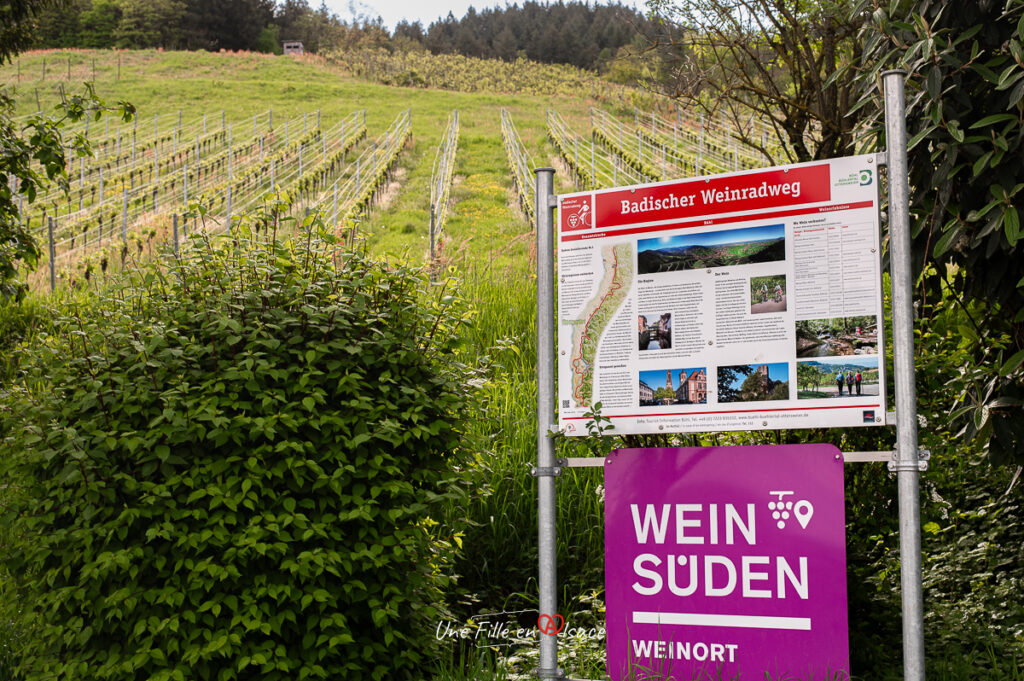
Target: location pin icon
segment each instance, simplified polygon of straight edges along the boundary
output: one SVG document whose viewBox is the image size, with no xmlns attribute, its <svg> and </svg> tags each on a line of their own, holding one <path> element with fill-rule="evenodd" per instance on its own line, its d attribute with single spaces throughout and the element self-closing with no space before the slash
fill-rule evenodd
<svg viewBox="0 0 1024 681">
<path fill-rule="evenodd" d="M 808 500 L 800 500 L 794 505 L 793 512 L 797 520 L 803 529 L 805 530 L 813 514 L 813 506 Z"/>
</svg>

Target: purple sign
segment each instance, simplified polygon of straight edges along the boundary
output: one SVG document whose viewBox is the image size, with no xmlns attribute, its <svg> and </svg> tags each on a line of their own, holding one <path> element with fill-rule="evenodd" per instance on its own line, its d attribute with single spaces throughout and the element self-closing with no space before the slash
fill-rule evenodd
<svg viewBox="0 0 1024 681">
<path fill-rule="evenodd" d="M 833 445 L 808 445 L 635 449 L 613 451 L 605 463 L 606 614 L 609 675 L 612 681 L 673 680 L 841 681 L 849 678 L 844 510 L 843 457 Z"/>
</svg>

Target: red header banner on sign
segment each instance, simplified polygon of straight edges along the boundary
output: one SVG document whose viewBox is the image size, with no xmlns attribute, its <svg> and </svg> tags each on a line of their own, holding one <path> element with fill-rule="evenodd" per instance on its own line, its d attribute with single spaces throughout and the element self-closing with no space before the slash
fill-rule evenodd
<svg viewBox="0 0 1024 681">
<path fill-rule="evenodd" d="M 562 228 L 567 231 L 591 226 L 598 229 L 649 222 L 765 209 L 830 201 L 832 197 L 830 167 L 828 163 L 670 183 L 664 183 L 636 188 L 594 193 L 595 219 L 591 224 L 580 219 L 577 211 L 562 211 Z"/>
</svg>

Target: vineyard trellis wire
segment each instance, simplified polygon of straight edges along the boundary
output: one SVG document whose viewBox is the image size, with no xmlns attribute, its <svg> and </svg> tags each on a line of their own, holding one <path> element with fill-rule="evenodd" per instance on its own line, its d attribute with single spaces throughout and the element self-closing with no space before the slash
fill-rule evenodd
<svg viewBox="0 0 1024 681">
<path fill-rule="evenodd" d="M 165 186 L 174 186 L 180 182 L 187 190 L 190 181 L 194 190 L 199 182 L 220 170 L 232 171 L 233 155 L 243 156 L 259 147 L 260 159 L 280 146 L 281 138 L 273 130 L 273 111 L 253 115 L 253 135 L 235 147 L 232 142 L 232 124 L 228 124 L 222 111 L 220 129 L 209 133 L 205 112 L 200 122 L 198 118 L 188 126 L 182 126 L 182 116 L 179 110 L 178 125 L 171 131 L 159 136 L 155 114 L 152 135 L 137 134 L 138 117 L 131 127 L 131 152 L 127 150 L 128 133 L 125 134 L 126 146 L 122 154 L 120 127 L 116 133 L 117 143 L 108 129 L 100 139 L 94 142 L 95 157 L 78 159 L 78 172 L 69 172 L 69 191 L 66 197 L 54 191 L 36 200 L 30 211 L 21 211 L 29 229 L 34 218 L 39 219 L 41 231 L 46 228 L 46 217 L 60 217 L 65 227 L 91 219 L 100 211 L 100 219 L 93 221 L 102 234 L 102 219 L 104 212 L 110 220 L 116 216 L 117 210 L 109 205 L 103 210 L 103 203 L 126 198 L 122 194 L 129 193 L 132 199 L 132 220 L 141 211 L 141 197 L 153 194 L 154 204 Z M 288 120 L 284 120 L 284 143 L 289 144 Z M 303 129 L 308 128 L 308 114 L 303 114 Z M 59 198 L 66 200 L 66 208 L 59 202 Z M 316 116 L 318 128 L 320 116 L 318 111 Z M 130 218 L 127 214 L 122 216 L 125 222 Z M 77 198 L 77 209 L 72 203 Z"/>
<path fill-rule="evenodd" d="M 611 187 L 627 184 L 637 184 L 649 182 L 652 178 L 626 162 L 618 155 L 598 145 L 587 137 L 582 138 L 570 128 L 556 111 L 548 108 L 546 119 L 548 136 L 567 165 L 578 189 L 594 189 Z"/>
<path fill-rule="evenodd" d="M 513 175 L 513 180 L 521 209 L 533 225 L 535 213 L 535 199 L 536 189 L 532 170 L 536 167 L 520 137 L 509 112 L 503 107 L 500 111 L 502 138 L 507 160 Z"/>
<path fill-rule="evenodd" d="M 322 191 L 318 199 L 309 206 L 313 210 L 319 210 L 324 216 L 331 215 L 329 223 L 336 229 L 345 223 L 354 220 L 375 202 L 383 185 L 391 176 L 401 151 L 407 144 L 411 131 L 411 111 L 407 109 L 398 115 L 386 131 L 376 138 L 348 168 L 345 173 Z"/>
<path fill-rule="evenodd" d="M 741 167 L 762 167 L 766 164 L 775 165 L 782 159 L 794 160 L 786 141 L 781 135 L 781 131 L 752 112 L 739 112 L 730 106 L 731 116 L 724 109 L 716 116 L 701 112 L 696 115 L 676 106 L 674 120 L 662 116 L 656 111 L 642 111 L 634 107 L 634 125 L 653 140 L 658 140 L 667 145 L 669 138 L 673 138 L 674 147 L 683 142 L 682 136 L 688 131 L 699 136 L 702 132 L 717 142 L 717 147 L 726 155 L 735 170 Z"/>
<path fill-rule="evenodd" d="M 214 233 L 230 229 L 232 213 L 251 208 L 263 193 L 283 188 L 285 199 L 276 204 L 292 209 L 329 182 L 341 166 L 345 156 L 366 136 L 365 111 L 355 111 L 326 131 L 316 127 L 285 144 L 284 137 L 267 133 L 258 145 L 253 137 L 237 146 L 232 144 L 230 125 L 224 135 L 225 147 L 214 156 L 204 158 L 210 164 L 205 168 L 185 165 L 178 171 L 161 177 L 152 184 L 136 188 L 132 195 L 143 194 L 133 203 L 129 223 L 129 192 L 123 188 L 120 208 L 111 209 L 121 220 L 121 239 L 115 239 L 112 215 L 99 210 L 94 222 L 85 222 L 80 243 L 76 243 L 77 229 L 54 228 L 53 217 L 43 223 L 43 239 L 49 239 L 50 287 L 55 287 L 57 262 L 91 256 L 105 269 L 118 250 L 123 264 L 129 240 L 135 242 L 141 253 L 143 236 L 155 237 L 158 231 L 167 229 L 166 218 L 172 214 L 175 220 L 195 203 L 203 204 L 209 232 Z M 96 238 L 89 242 L 90 227 L 96 227 Z M 293 130 L 298 129 L 297 118 L 291 121 Z M 103 241 L 105 220 L 107 229 L 106 246 Z M 151 196 L 153 200 L 148 209 L 144 202 Z M 186 222 L 181 225 L 183 233 L 188 233 Z M 206 184 L 199 185 L 200 174 Z"/>
<path fill-rule="evenodd" d="M 55 233 L 55 248 L 61 255 L 72 254 L 89 245 L 90 235 L 95 230 L 94 244 L 102 246 L 105 226 L 107 236 L 111 237 L 120 223 L 122 240 L 126 240 L 129 227 L 141 218 L 171 212 L 201 194 L 215 197 L 214 203 L 226 204 L 230 213 L 230 194 L 239 189 L 275 185 L 276 164 L 295 160 L 301 172 L 305 159 L 313 158 L 317 151 L 327 152 L 327 135 L 317 127 L 287 145 L 282 138 L 270 133 L 250 138 L 237 145 L 233 144 L 231 128 L 229 124 L 226 130 L 216 133 L 215 138 L 201 137 L 196 139 L 195 149 L 205 149 L 206 156 L 189 166 L 188 160 L 194 158 L 191 145 L 171 159 L 162 176 L 159 170 L 163 162 L 157 160 L 157 152 L 140 172 L 139 184 L 122 177 L 120 192 L 106 202 L 101 192 L 98 199 L 82 210 L 62 217 Z M 358 127 L 354 113 L 340 124 L 342 136 L 348 139 L 349 147 L 358 139 Z M 47 216 L 41 228 L 49 231 L 49 222 L 55 216 Z M 345 134 L 346 121 L 349 134 Z M 229 197 L 218 196 L 226 192 Z"/>
<path fill-rule="evenodd" d="M 430 254 L 431 262 L 436 258 L 436 245 L 440 241 L 447 215 L 449 204 L 460 130 L 459 121 L 459 113 L 456 109 L 450 114 L 443 138 L 437 149 L 432 169 L 429 224 Z"/>
</svg>

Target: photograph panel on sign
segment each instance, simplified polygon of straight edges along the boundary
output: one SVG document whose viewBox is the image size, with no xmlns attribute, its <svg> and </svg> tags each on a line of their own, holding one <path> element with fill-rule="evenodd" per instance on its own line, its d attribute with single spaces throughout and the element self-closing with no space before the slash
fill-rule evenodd
<svg viewBox="0 0 1024 681">
<path fill-rule="evenodd" d="M 750 310 L 751 314 L 785 312 L 787 308 L 786 279 L 785 273 L 750 278 L 750 297 L 751 305 Z"/>
<path fill-rule="evenodd" d="M 671 368 L 640 371 L 638 376 L 639 384 L 639 407 L 663 406 L 707 403 L 707 373 L 704 367 L 694 368 Z"/>
<path fill-rule="evenodd" d="M 823 357 L 812 360 L 798 360 L 797 368 L 798 399 L 816 399 L 843 398 L 879 395 L 879 359 L 877 355 L 869 356 L 845 355 L 847 356 Z"/>
<path fill-rule="evenodd" d="M 785 227 L 782 223 L 762 226 L 722 230 L 638 240 L 638 274 L 649 274 L 733 266 L 757 263 L 784 261 L 786 256 Z"/>
<path fill-rule="evenodd" d="M 819 319 L 801 320 L 796 322 L 796 357 L 803 358 L 860 355 L 875 355 L 878 351 L 878 325 L 876 316 L 854 316 Z"/>
<path fill-rule="evenodd" d="M 718 403 L 786 400 L 790 399 L 789 382 L 789 362 L 777 362 L 723 366 L 717 368 Z"/>
<path fill-rule="evenodd" d="M 672 313 L 658 311 L 638 314 L 638 350 L 643 351 L 672 349 Z"/>
</svg>

